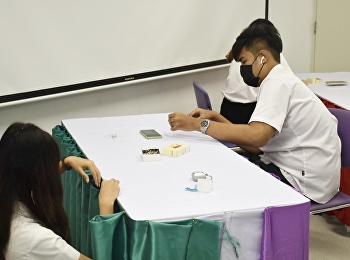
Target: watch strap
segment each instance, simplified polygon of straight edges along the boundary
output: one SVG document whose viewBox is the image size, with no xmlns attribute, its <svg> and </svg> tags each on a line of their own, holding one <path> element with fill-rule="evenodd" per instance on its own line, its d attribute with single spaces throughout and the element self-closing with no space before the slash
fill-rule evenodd
<svg viewBox="0 0 350 260">
<path fill-rule="evenodd" d="M 68 157 L 66 156 L 64 157 L 63 157 L 61 161 L 63 166 L 66 171 L 72 170 L 72 167 L 69 166 L 65 164 L 64 160 Z"/>
</svg>

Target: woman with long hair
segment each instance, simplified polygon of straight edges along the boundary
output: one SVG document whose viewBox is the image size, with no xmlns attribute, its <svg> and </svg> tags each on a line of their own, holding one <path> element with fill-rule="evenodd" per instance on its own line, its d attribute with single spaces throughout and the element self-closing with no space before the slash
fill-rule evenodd
<svg viewBox="0 0 350 260">
<path fill-rule="evenodd" d="M 59 147 L 51 135 L 33 124 L 16 122 L 10 125 L 3 135 L 0 141 L 0 206 L 1 210 L 0 219 L 0 259 L 89 259 L 70 246 L 69 220 L 63 208 L 63 188 L 60 176 L 67 167 L 73 167 L 86 181 L 88 177 L 83 169 L 88 169 L 93 176 L 96 186 L 101 187 L 99 197 L 100 214 L 112 214 L 114 202 L 119 194 L 119 181 L 114 179 L 101 181 L 100 173 L 93 161 L 72 156 L 68 157 L 61 161 Z"/>
</svg>

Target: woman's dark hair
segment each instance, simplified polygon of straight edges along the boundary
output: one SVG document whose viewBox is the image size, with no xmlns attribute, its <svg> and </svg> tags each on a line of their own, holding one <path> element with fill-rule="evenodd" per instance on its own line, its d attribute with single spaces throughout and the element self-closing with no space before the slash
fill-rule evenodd
<svg viewBox="0 0 350 260">
<path fill-rule="evenodd" d="M 59 168 L 60 152 L 57 144 L 51 135 L 32 124 L 28 123 L 21 123 L 17 122 L 9 126 L 3 135 L 0 141 L 0 206 L 2 213 L 0 217 L 0 259 L 5 259 L 6 251 L 10 235 L 11 220 L 14 212 L 16 203 L 20 202 L 24 204 L 30 212 L 32 218 L 44 227 L 50 229 L 70 244 L 69 222 L 68 218 L 63 208 L 63 188 L 59 172 Z"/>
<path fill-rule="evenodd" d="M 239 37 L 248 29 L 251 28 L 249 29 L 256 27 L 257 25 L 257 28 L 262 28 L 269 29 L 267 30 L 274 32 L 280 39 L 280 35 L 277 29 L 273 24 L 272 22 L 267 19 L 262 18 L 258 18 L 252 22 L 251 23 L 248 27 L 244 29 Z M 235 47 L 237 53 L 239 54 L 234 54 L 233 51 L 233 47 L 230 51 L 226 56 L 226 59 L 229 61 L 227 62 L 232 62 L 234 58 L 236 60 L 238 59 L 234 57 L 237 56 L 238 56 L 243 47 L 247 47 L 245 46 L 243 46 L 238 52 L 237 49 L 239 48 Z M 276 57 L 274 56 L 275 59 L 279 62 L 280 62 L 279 55 L 276 55 L 276 53 L 275 53 Z M 282 41 L 281 44 L 281 51 L 279 52 L 282 52 Z M 238 39 L 237 37 L 236 41 L 236 43 Z"/>
</svg>

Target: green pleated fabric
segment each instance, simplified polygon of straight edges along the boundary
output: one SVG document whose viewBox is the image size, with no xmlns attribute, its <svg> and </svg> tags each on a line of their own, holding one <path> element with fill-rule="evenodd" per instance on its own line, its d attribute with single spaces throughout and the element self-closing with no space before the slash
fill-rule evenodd
<svg viewBox="0 0 350 260">
<path fill-rule="evenodd" d="M 197 220 L 193 220 L 192 226 L 193 224 L 192 232 L 190 236 L 189 241 L 187 255 L 186 259 L 190 260 L 209 259 L 220 259 L 220 249 L 221 237 L 220 233 L 222 228 L 221 222 L 217 221 Z"/>
<path fill-rule="evenodd" d="M 110 215 L 98 215 L 93 218 L 90 222 L 92 237 L 92 243 L 93 259 L 128 259 L 128 250 L 129 246 L 128 241 L 128 234 L 126 220 L 124 213 L 125 212 L 121 212 Z"/>
<path fill-rule="evenodd" d="M 93 259 L 114 260 L 145 260 L 157 260 L 162 259 L 173 260 L 220 260 L 220 232 L 222 227 L 220 222 L 194 219 L 169 223 L 146 221 L 135 221 L 131 219 L 123 212 L 99 216 L 98 196 L 99 190 L 95 185 L 90 172 L 86 171 L 90 178 L 90 182 L 86 183 L 76 171 L 70 170 L 62 174 L 62 181 L 64 188 L 64 207 L 69 217 L 71 229 L 72 245 L 81 253 Z M 60 147 L 61 156 L 71 156 L 86 157 L 66 130 L 61 124 L 52 129 L 52 135 Z"/>
<path fill-rule="evenodd" d="M 99 213 L 98 198 L 99 189 L 93 184 L 94 182 L 91 174 L 88 170 L 86 172 L 90 178 L 90 182 L 86 183 L 80 175 L 73 169 L 72 170 L 64 172 L 61 177 L 64 188 L 63 205 L 70 221 L 71 230 L 72 246 L 85 255 L 92 257 L 91 235 L 89 221 L 91 218 Z M 52 129 L 52 135 L 58 144 L 61 152 L 61 156 L 76 156 L 86 158 L 86 157 L 63 126 L 58 125 Z"/>
<path fill-rule="evenodd" d="M 92 234 L 93 256 L 94 259 L 112 259 L 119 260 L 124 259 L 143 260 L 141 259 L 154 260 L 164 259 L 171 260 L 215 260 L 220 258 L 220 242 L 219 240 L 221 227 L 221 223 L 217 221 L 197 220 L 196 219 L 176 222 L 166 223 L 147 221 L 135 221 L 127 217 L 126 213 L 123 212 L 115 214 L 102 216 L 95 216 L 90 222 Z"/>
</svg>

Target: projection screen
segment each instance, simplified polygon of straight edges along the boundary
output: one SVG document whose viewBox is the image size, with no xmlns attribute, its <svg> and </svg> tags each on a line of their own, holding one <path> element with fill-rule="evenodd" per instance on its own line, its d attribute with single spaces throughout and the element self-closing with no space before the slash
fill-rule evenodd
<svg viewBox="0 0 350 260">
<path fill-rule="evenodd" d="M 65 93 L 72 93 L 76 91 L 97 89 L 103 86 L 117 86 L 126 82 L 136 82 L 141 79 L 149 79 L 207 68 L 213 68 L 226 64 L 225 57 L 238 34 L 254 19 L 263 17 L 265 9 L 264 1 L 252 0 L 134 0 L 125 1 L 115 0 L 94 1 L 90 0 L 63 0 L 59 1 L 37 0 L 28 1 L 13 0 L 3 2 L 0 11 L 0 29 L 1 33 L 0 50 L 0 104 L 9 103 L 21 100 L 28 100 Z"/>
</svg>

